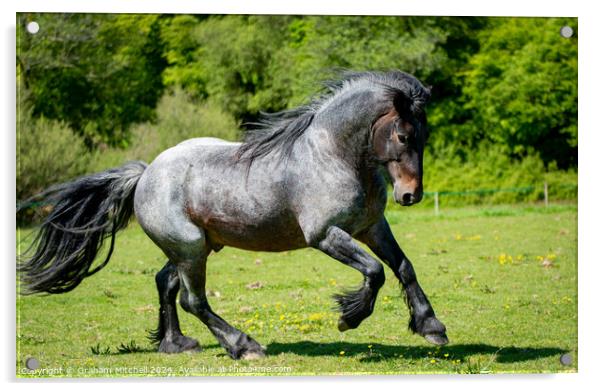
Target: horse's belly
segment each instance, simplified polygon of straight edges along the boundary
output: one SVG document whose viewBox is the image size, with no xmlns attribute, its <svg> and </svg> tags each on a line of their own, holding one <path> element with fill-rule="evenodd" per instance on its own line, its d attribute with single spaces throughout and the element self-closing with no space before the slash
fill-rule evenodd
<svg viewBox="0 0 602 391">
<path fill-rule="evenodd" d="M 307 247 L 305 238 L 295 219 L 283 217 L 264 220 L 248 221 L 244 219 L 238 219 L 230 215 L 224 215 L 208 212 L 195 219 L 197 224 L 205 230 L 208 239 L 212 247 L 230 246 L 247 250 L 260 251 L 284 251 Z"/>
</svg>

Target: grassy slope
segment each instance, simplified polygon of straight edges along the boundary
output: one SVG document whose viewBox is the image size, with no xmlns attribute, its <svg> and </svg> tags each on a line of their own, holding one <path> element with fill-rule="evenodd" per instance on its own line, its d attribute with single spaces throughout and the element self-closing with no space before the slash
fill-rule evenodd
<svg viewBox="0 0 602 391">
<path fill-rule="evenodd" d="M 176 375 L 183 375 L 185 367 L 199 375 L 206 375 L 209 369 L 220 375 L 220 370 L 249 372 L 261 367 L 288 366 L 293 374 L 383 373 L 475 373 L 576 371 L 577 363 L 564 368 L 559 361 L 560 354 L 570 352 L 576 362 L 577 336 L 577 220 L 576 206 L 510 207 L 452 209 L 437 218 L 427 209 L 392 209 L 388 215 L 397 239 L 413 261 L 420 281 L 439 317 L 447 326 L 451 344 L 438 349 L 407 330 L 408 313 L 393 274 L 387 270 L 387 281 L 378 298 L 374 314 L 355 330 L 340 334 L 335 327 L 337 317 L 330 296 L 344 287 L 356 286 L 362 279 L 359 274 L 312 249 L 278 254 L 246 252 L 229 248 L 211 256 L 208 266 L 208 289 L 217 293 L 209 299 L 217 313 L 254 337 L 268 348 L 268 357 L 259 361 L 235 362 L 228 358 L 204 326 L 190 315 L 180 311 L 183 332 L 200 340 L 204 349 L 200 354 L 158 355 L 146 339 L 147 331 L 156 326 L 158 306 L 153 276 L 163 265 L 164 257 L 135 223 L 119 235 L 113 260 L 105 269 L 68 294 L 42 297 L 21 297 L 18 301 L 17 371 L 21 371 L 26 357 L 36 357 L 44 368 L 73 368 L 71 375 L 90 376 L 93 369 L 127 367 L 132 370 L 151 371 L 158 366 Z M 119 353 L 117 347 L 132 342 L 139 348 L 137 352 Z M 110 348 L 110 354 L 93 354 L 90 347 Z M 246 286 L 259 281 L 261 288 L 251 289 Z"/>
</svg>

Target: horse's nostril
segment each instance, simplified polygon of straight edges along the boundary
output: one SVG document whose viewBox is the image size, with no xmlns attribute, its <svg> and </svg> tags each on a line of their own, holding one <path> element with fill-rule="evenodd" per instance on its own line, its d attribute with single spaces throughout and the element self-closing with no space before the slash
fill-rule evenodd
<svg viewBox="0 0 602 391">
<path fill-rule="evenodd" d="M 404 193 L 402 197 L 402 201 L 404 205 L 411 205 L 414 201 L 414 195 L 411 193 Z"/>
</svg>

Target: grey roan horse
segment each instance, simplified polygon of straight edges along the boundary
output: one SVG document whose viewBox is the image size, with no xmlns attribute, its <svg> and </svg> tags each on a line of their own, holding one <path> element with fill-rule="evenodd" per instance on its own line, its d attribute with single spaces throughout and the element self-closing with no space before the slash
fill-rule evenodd
<svg viewBox="0 0 602 391">
<path fill-rule="evenodd" d="M 41 226 L 34 243 L 18 267 L 27 293 L 59 293 L 69 291 L 107 264 L 112 252 L 116 232 L 125 227 L 133 213 L 144 231 L 168 258 L 167 265 L 155 276 L 160 300 L 159 327 L 152 335 L 160 352 L 173 353 L 199 349 L 198 342 L 181 334 L 176 309 L 176 298 L 179 291 L 181 308 L 202 320 L 232 359 L 262 357 L 266 350 L 251 337 L 232 326 L 212 311 L 205 294 L 206 262 L 211 252 L 226 246 L 258 251 L 280 251 L 312 247 L 361 272 L 364 278 L 360 289 L 335 296 L 341 311 L 338 327 L 340 331 L 356 328 L 372 313 L 378 291 L 386 279 L 382 264 L 359 245 L 354 239 L 366 244 L 381 261 L 391 268 L 403 287 L 410 312 L 410 329 L 435 344 L 447 344 L 446 327 L 437 319 L 430 303 L 417 281 L 412 265 L 397 243 L 383 214 L 386 202 L 386 183 L 382 173 L 387 171 L 394 185 L 394 199 L 403 205 L 412 205 L 422 199 L 423 150 L 427 136 L 425 105 L 431 93 L 416 78 L 403 72 L 393 71 L 384 73 L 368 72 L 348 74 L 339 81 L 328 84 L 327 92 L 306 106 L 266 116 L 254 130 L 248 131 L 243 143 L 234 143 L 208 138 L 191 139 L 163 152 L 148 166 L 142 162 L 134 162 L 50 188 L 39 196 L 54 207 Z M 102 263 L 91 268 L 104 240 L 110 238 L 109 254 Z"/>
</svg>

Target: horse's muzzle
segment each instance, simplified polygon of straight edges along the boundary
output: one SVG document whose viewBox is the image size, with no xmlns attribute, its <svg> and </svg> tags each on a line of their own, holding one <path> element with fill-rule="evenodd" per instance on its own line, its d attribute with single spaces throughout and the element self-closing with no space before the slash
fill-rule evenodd
<svg viewBox="0 0 602 391">
<path fill-rule="evenodd" d="M 415 197 L 414 194 L 410 193 L 406 193 L 402 195 L 402 200 L 401 204 L 404 206 L 409 206 L 414 204 L 420 201 L 420 198 Z"/>
<path fill-rule="evenodd" d="M 398 186 L 394 186 L 393 196 L 396 202 L 403 206 L 410 206 L 415 204 L 421 201 L 423 196 L 423 193 L 421 189 L 417 189 L 413 191 L 410 191 L 406 189 L 402 189 Z"/>
</svg>

